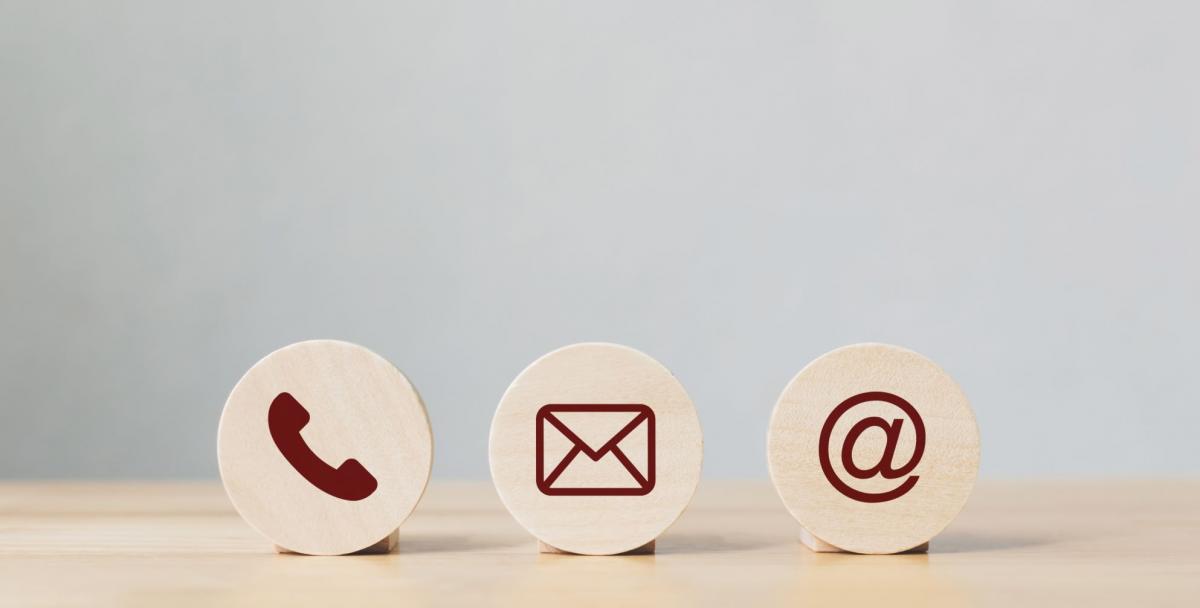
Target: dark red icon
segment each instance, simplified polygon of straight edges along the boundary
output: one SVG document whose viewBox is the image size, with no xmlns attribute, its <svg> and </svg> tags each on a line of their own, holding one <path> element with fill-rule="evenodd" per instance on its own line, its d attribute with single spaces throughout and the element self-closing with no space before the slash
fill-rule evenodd
<svg viewBox="0 0 1200 608">
<path fill-rule="evenodd" d="M 858 394 L 847 399 L 837 406 L 828 416 L 822 428 L 819 440 L 819 456 L 822 469 L 829 482 L 842 494 L 854 500 L 867 503 L 881 503 L 896 499 L 910 491 L 917 483 L 919 476 L 915 475 L 910 476 L 896 488 L 883 493 L 869 493 L 857 490 L 839 478 L 830 461 L 830 441 L 835 424 L 849 410 L 857 405 L 868 402 L 884 402 L 892 404 L 904 412 L 912 422 L 915 434 L 915 446 L 909 461 L 897 469 L 892 466 L 904 419 L 896 418 L 889 422 L 879 417 L 867 417 L 854 424 L 847 434 L 841 447 L 841 459 L 844 469 L 852 476 L 859 479 L 869 479 L 879 474 L 886 479 L 896 479 L 911 473 L 920 462 L 925 446 L 925 429 L 921 418 L 916 409 L 904 399 L 891 393 L 877 391 Z M 873 427 L 878 427 L 886 433 L 885 448 L 878 463 L 866 469 L 860 468 L 853 462 L 853 448 L 862 433 Z"/>
<path fill-rule="evenodd" d="M 316 455 L 307 444 L 300 433 L 310 420 L 310 414 L 290 393 L 282 392 L 272 401 L 268 413 L 268 426 L 274 443 L 287 461 L 310 483 L 327 494 L 349 501 L 362 500 L 373 494 L 377 487 L 377 481 L 365 467 L 355 459 L 348 459 L 336 468 L 330 466 Z"/>
<path fill-rule="evenodd" d="M 655 484 L 655 417 L 651 408 L 641 404 L 548 404 L 541 407 L 536 414 L 536 434 L 535 438 L 536 462 L 536 485 L 542 493 L 549 496 L 641 496 L 651 493 Z M 629 474 L 632 486 L 610 487 L 554 487 L 556 483 L 581 453 L 594 463 L 607 456 L 615 458 Z M 593 448 L 556 415 L 562 413 L 589 413 L 597 416 L 634 414 L 633 418 L 616 433 L 607 439 L 597 448 Z M 644 476 L 619 444 L 644 424 L 647 434 L 645 459 L 646 471 Z M 546 426 L 552 427 L 569 441 L 572 447 L 547 474 L 545 453 L 546 443 Z"/>
</svg>

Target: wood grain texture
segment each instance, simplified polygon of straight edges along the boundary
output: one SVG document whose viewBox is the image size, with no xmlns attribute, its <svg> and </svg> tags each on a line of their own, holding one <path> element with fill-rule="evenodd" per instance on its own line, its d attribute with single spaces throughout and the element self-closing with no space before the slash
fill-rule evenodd
<svg viewBox="0 0 1200 608">
<path fill-rule="evenodd" d="M 500 401 L 491 427 L 489 452 L 492 475 L 500 497 L 519 523 L 547 545 L 573 554 L 610 555 L 631 551 L 650 543 L 679 517 L 691 498 L 699 481 L 703 452 L 703 441 L 698 416 L 684 388 L 667 368 L 649 356 L 631 348 L 614 344 L 590 343 L 564 347 L 539 358 L 518 375 Z M 548 472 L 560 465 L 562 473 L 547 487 L 538 486 L 539 471 Z M 583 494 L 557 495 L 549 492 L 582 489 Z M 598 495 L 599 491 L 629 491 L 627 495 Z M 595 452 L 590 456 L 580 452 L 580 446 Z M 545 464 L 536 465 L 540 450 Z"/>
<path fill-rule="evenodd" d="M 857 344 L 836 349 L 814 360 L 796 375 L 780 396 L 769 424 L 768 461 L 771 476 L 785 505 L 807 531 L 821 541 L 847 551 L 878 554 L 909 551 L 931 540 L 954 519 L 968 499 L 978 471 L 980 452 L 978 427 L 966 396 L 949 375 L 932 361 L 910 350 L 883 344 Z"/>
<path fill-rule="evenodd" d="M 386 555 L 318 557 L 278 554 L 232 510 L 218 483 L 0 483 L 0 605 L 17 606 L 405 605 L 596 606 L 796 606 L 800 605 L 925 606 L 1195 606 L 1200 595 L 1200 481 L 1187 481 L 1061 482 L 981 482 L 960 517 L 933 544 L 929 554 L 874 556 L 811 552 L 796 540 L 799 529 L 767 482 L 703 482 L 689 510 L 659 539 L 655 555 L 607 557 L 537 554 L 534 539 L 510 518 L 488 482 L 433 483 L 423 503 L 401 529 L 397 552 Z"/>
<path fill-rule="evenodd" d="M 263 358 L 242 377 L 231 393 L 223 411 L 218 432 L 218 460 L 223 481 L 232 503 L 251 525 L 284 550 L 317 555 L 337 555 L 373 548 L 377 551 L 417 505 L 429 480 L 432 465 L 433 439 L 425 408 L 413 385 L 391 363 L 366 348 L 341 341 L 315 340 L 288 345 Z M 353 500 L 333 495 L 297 470 L 297 463 L 308 464 L 308 470 L 322 471 L 324 481 L 346 481 L 348 472 L 360 474 L 353 479 L 370 481 Z M 292 423 L 269 428 L 268 418 L 289 411 L 291 418 L 272 418 Z M 279 438 L 294 442 L 286 458 Z"/>
</svg>

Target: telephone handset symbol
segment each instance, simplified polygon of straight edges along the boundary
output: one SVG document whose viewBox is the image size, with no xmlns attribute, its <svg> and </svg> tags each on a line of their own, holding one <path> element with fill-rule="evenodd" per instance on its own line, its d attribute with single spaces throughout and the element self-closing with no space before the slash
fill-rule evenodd
<svg viewBox="0 0 1200 608">
<path fill-rule="evenodd" d="M 306 443 L 300 432 L 309 422 L 310 414 L 290 393 L 282 392 L 272 401 L 268 413 L 268 426 L 274 443 L 285 458 L 306 480 L 327 494 L 349 501 L 362 500 L 373 494 L 378 485 L 377 479 L 356 459 L 348 459 L 335 469 L 317 456 Z"/>
</svg>

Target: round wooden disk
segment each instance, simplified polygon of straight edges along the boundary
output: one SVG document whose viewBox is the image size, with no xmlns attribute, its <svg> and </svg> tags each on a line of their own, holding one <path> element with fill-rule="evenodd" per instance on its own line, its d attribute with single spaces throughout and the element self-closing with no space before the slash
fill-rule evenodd
<svg viewBox="0 0 1200 608">
<path fill-rule="evenodd" d="M 788 384 L 775 406 L 768 433 L 768 461 L 772 479 L 786 507 L 808 532 L 822 541 L 850 552 L 880 554 L 903 552 L 925 543 L 945 528 L 959 514 L 973 487 L 979 463 L 979 436 L 974 415 L 962 390 L 941 367 L 915 352 L 885 344 L 859 344 L 836 349 L 811 362 Z"/>
<path fill-rule="evenodd" d="M 281 548 L 303 554 L 334 555 L 356 552 L 382 541 L 406 519 L 421 498 L 431 473 L 433 442 L 428 418 L 421 398 L 405 376 L 390 363 L 366 348 L 341 341 L 315 340 L 293 344 L 273 352 L 254 365 L 235 386 L 226 403 L 218 431 L 218 460 L 224 486 L 237 511 L 255 528 Z"/>
<path fill-rule="evenodd" d="M 541 541 L 560 550 L 577 554 L 610 555 L 634 550 L 654 540 L 674 522 L 688 504 L 699 481 L 703 451 L 701 427 L 695 409 L 683 387 L 663 365 L 637 350 L 616 344 L 588 343 L 563 347 L 542 357 L 523 370 L 504 394 L 493 419 L 490 436 L 490 462 L 493 479 L 501 499 L 517 521 Z"/>
</svg>

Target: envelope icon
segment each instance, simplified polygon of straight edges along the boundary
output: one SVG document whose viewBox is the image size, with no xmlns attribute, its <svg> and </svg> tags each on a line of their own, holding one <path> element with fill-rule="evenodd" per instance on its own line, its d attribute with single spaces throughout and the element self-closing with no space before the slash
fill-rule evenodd
<svg viewBox="0 0 1200 608">
<path fill-rule="evenodd" d="M 655 415 L 650 408 L 642 404 L 547 404 L 537 410 L 535 439 L 536 485 L 542 493 L 549 496 L 641 496 L 649 494 L 655 486 Z M 546 453 L 554 445 L 569 446 L 561 457 L 551 460 Z M 606 471 L 606 474 L 591 475 L 599 483 L 589 483 L 589 471 Z M 570 485 L 563 482 L 565 476 L 578 482 Z M 645 463 L 641 468 L 633 462 Z M 604 431 L 598 436 L 597 429 Z"/>
</svg>

